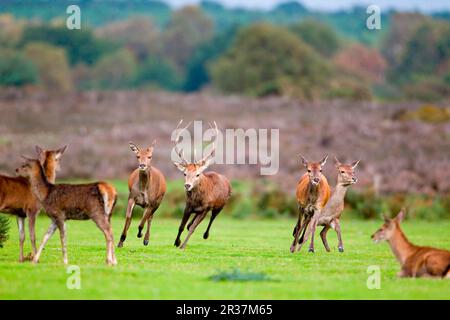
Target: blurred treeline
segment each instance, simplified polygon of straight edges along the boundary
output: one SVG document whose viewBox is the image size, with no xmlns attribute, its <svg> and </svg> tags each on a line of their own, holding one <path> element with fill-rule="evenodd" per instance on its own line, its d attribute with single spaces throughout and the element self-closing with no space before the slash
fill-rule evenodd
<svg viewBox="0 0 450 320">
<path fill-rule="evenodd" d="M 56 93 L 65 93 L 76 90 L 107 90 L 151 88 L 185 92 L 206 90 L 254 96 L 281 95 L 307 100 L 342 98 L 354 100 L 406 100 L 441 101 L 450 97 L 450 25 L 448 12 L 428 16 L 417 13 L 386 12 L 382 14 L 382 30 L 368 30 L 365 26 L 367 15 L 364 8 L 328 13 L 313 12 L 296 2 L 282 4 L 270 11 L 255 11 L 240 9 L 227 9 L 214 2 L 206 1 L 199 5 L 173 10 L 164 3 L 155 1 L 98 1 L 92 0 L 74 1 L 16 1 L 0 0 L 0 86 L 40 87 Z M 74 3 L 80 5 L 82 16 L 82 30 L 70 30 L 65 27 L 66 7 Z"/>
</svg>

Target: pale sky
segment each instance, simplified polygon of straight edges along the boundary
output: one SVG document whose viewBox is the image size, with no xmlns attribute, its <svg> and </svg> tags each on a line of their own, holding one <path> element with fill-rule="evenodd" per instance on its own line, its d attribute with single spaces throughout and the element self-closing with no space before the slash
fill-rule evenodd
<svg viewBox="0 0 450 320">
<path fill-rule="evenodd" d="M 428 12 L 443 10 L 450 10 L 450 0 L 334 0 L 301 0 L 300 2 L 310 9 L 323 10 L 333 10 L 351 7 L 356 4 L 363 5 L 367 5 L 374 4 L 380 6 L 381 10 L 393 8 L 405 10 L 413 10 L 417 9 L 421 11 Z M 287 1 L 285 0 L 215 0 L 226 6 L 234 8 L 239 7 L 263 9 L 270 9 L 278 4 Z M 178 7 L 187 4 L 191 4 L 200 2 L 200 0 L 165 0 L 165 2 L 175 7 Z"/>
</svg>

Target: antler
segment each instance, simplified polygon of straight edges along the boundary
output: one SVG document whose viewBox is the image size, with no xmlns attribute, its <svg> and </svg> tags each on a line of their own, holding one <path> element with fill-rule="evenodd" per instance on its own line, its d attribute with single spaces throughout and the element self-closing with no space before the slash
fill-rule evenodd
<svg viewBox="0 0 450 320">
<path fill-rule="evenodd" d="M 174 147 L 175 151 L 180 158 L 183 165 L 186 165 L 187 163 L 183 156 L 183 150 L 178 148 L 177 144 L 179 143 L 179 140 L 181 132 L 185 130 L 189 127 L 192 122 L 190 122 L 187 126 L 180 130 L 179 129 L 180 125 L 182 124 L 183 120 L 181 119 L 178 124 L 175 130 L 177 131 L 177 134 L 174 141 L 175 145 Z"/>
<path fill-rule="evenodd" d="M 199 161 L 198 163 L 205 163 L 208 159 L 214 155 L 216 147 L 215 142 L 218 136 L 218 129 L 217 125 L 215 121 L 213 121 L 214 125 L 214 129 L 210 122 L 209 123 L 210 128 L 214 130 L 215 132 L 214 140 L 213 140 L 212 144 L 212 148 L 211 152 Z"/>
</svg>

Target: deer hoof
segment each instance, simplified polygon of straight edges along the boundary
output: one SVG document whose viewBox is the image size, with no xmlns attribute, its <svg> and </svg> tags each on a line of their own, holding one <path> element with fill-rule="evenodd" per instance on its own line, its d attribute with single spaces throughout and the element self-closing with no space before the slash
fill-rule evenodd
<svg viewBox="0 0 450 320">
<path fill-rule="evenodd" d="M 143 241 L 143 245 L 146 246 L 149 244 L 149 240 L 145 239 Z"/>
<path fill-rule="evenodd" d="M 175 240 L 174 246 L 179 247 L 181 242 L 178 238 L 177 240 Z"/>
<path fill-rule="evenodd" d="M 208 233 L 204 233 L 203 238 L 204 239 L 206 239 L 204 240 L 208 239 L 209 235 Z"/>
<path fill-rule="evenodd" d="M 342 252 L 340 253 L 344 252 L 344 248 L 343 247 L 340 247 L 338 248 L 339 252 Z"/>
<path fill-rule="evenodd" d="M 142 237 L 142 230 L 143 228 L 139 226 L 138 228 L 138 232 L 137 237 L 140 238 Z"/>
<path fill-rule="evenodd" d="M 124 242 L 120 241 L 117 246 L 118 248 L 122 248 L 123 247 L 123 243 Z"/>
<path fill-rule="evenodd" d="M 309 248 L 308 252 L 314 253 L 315 251 L 313 248 Z"/>
<path fill-rule="evenodd" d="M 290 252 L 293 253 L 295 252 L 295 247 L 293 244 L 290 248 Z"/>
</svg>

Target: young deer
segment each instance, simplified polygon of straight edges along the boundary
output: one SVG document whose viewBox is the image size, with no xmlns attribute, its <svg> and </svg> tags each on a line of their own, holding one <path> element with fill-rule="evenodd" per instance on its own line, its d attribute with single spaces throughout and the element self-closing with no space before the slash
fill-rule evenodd
<svg viewBox="0 0 450 320">
<path fill-rule="evenodd" d="M 385 223 L 371 237 L 376 244 L 383 240 L 388 241 L 393 253 L 401 265 L 401 270 L 397 275 L 401 277 L 437 277 L 450 279 L 450 251 L 428 247 L 417 246 L 409 242 L 407 238 L 400 228 L 400 224 L 405 216 L 404 210 L 401 210 L 394 219 L 390 219 L 384 216 Z"/>
<path fill-rule="evenodd" d="M 181 242 L 180 237 L 191 214 L 195 214 L 188 226 L 188 234 L 180 249 L 184 249 L 190 237 L 197 227 L 203 220 L 209 211 L 211 211 L 211 217 L 207 228 L 203 236 L 204 240 L 208 238 L 211 225 L 216 217 L 221 211 L 227 202 L 231 194 L 231 186 L 229 180 L 224 176 L 213 171 L 203 173 L 212 162 L 215 149 L 215 141 L 213 143 L 211 152 L 198 162 L 192 163 L 188 163 L 183 157 L 183 151 L 178 149 L 177 145 L 181 131 L 187 129 L 188 126 L 178 132 L 175 141 L 175 150 L 182 162 L 173 162 L 176 167 L 185 175 L 186 204 L 183 216 L 174 245 L 179 247 Z M 217 138 L 218 131 L 216 123 L 214 122 L 216 134 Z M 182 121 L 182 119 L 177 126 L 177 131 Z"/>
<path fill-rule="evenodd" d="M 314 235 L 317 226 L 322 226 L 324 227 L 320 233 L 323 244 L 327 252 L 331 252 L 326 237 L 328 231 L 331 227 L 336 231 L 339 243 L 338 244 L 338 250 L 343 253 L 344 249 L 341 233 L 340 220 L 344 207 L 344 200 L 348 187 L 357 182 L 357 179 L 354 174 L 355 169 L 359 163 L 359 160 L 349 164 L 342 164 L 335 156 L 335 162 L 338 173 L 337 183 L 335 189 L 327 203 L 320 211 L 316 212 L 311 221 L 302 243 L 300 244 L 300 248 L 307 240 L 311 233 L 311 240 L 309 250 L 309 252 L 314 252 Z"/>
<path fill-rule="evenodd" d="M 118 264 L 114 252 L 113 235 L 110 223 L 111 215 L 117 198 L 117 194 L 114 187 L 104 182 L 98 182 L 86 184 L 54 184 L 49 182 L 39 161 L 35 159 L 26 159 L 26 162 L 16 170 L 19 175 L 28 179 L 33 193 L 42 205 L 52 222 L 46 233 L 42 242 L 36 254 L 33 259 L 34 264 L 38 262 L 41 254 L 46 244 L 57 228 L 59 228 L 64 264 L 68 263 L 66 247 L 66 234 L 65 221 L 70 219 L 75 220 L 83 220 L 92 219 L 103 232 L 105 236 L 107 244 L 107 263 L 111 265 Z"/>
<path fill-rule="evenodd" d="M 119 242 L 117 247 L 122 247 L 126 237 L 128 229 L 130 225 L 133 209 L 136 204 L 144 208 L 143 216 L 139 225 L 138 233 L 137 237 L 142 238 L 142 229 L 147 221 L 147 228 L 143 243 L 144 245 L 148 245 L 150 234 L 151 223 L 154 213 L 158 208 L 163 198 L 166 191 L 166 182 L 164 176 L 158 169 L 151 165 L 153 151 L 156 141 L 154 141 L 151 147 L 142 150 L 133 143 L 129 143 L 131 149 L 136 155 L 138 163 L 138 168 L 133 171 L 130 176 L 128 182 L 129 192 L 127 209 L 126 210 L 126 222 Z"/>
<path fill-rule="evenodd" d="M 25 218 L 28 217 L 30 239 L 31 241 L 32 251 L 28 257 L 32 258 L 36 252 L 35 222 L 41 207 L 38 201 L 32 192 L 28 181 L 22 177 L 18 177 L 0 176 L 0 211 L 17 216 L 17 220 L 19 233 L 19 242 L 20 248 L 19 261 L 22 262 L 24 261 L 23 247 L 25 239 Z M 54 183 L 56 174 L 59 169 L 59 161 L 67 146 L 65 146 L 57 150 L 45 150 L 38 146 L 35 147 L 40 161 L 48 180 Z"/>
<path fill-rule="evenodd" d="M 330 196 L 330 188 L 326 178 L 322 173 L 322 168 L 325 164 L 327 159 L 327 155 L 319 162 L 309 162 L 301 156 L 303 166 L 307 169 L 307 173 L 303 175 L 297 185 L 296 194 L 298 205 L 298 220 L 293 232 L 294 240 L 290 248 L 290 252 L 294 253 L 297 249 L 298 244 L 303 242 L 306 229 L 312 217 L 325 206 Z"/>
</svg>

